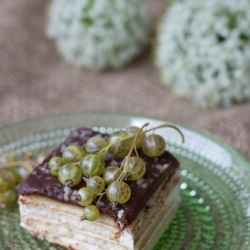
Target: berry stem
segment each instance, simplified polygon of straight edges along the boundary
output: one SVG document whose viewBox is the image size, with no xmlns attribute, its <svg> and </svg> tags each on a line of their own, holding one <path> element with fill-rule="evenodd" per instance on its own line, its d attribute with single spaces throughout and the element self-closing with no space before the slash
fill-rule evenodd
<svg viewBox="0 0 250 250">
<path fill-rule="evenodd" d="M 65 180 L 65 186 L 70 187 L 71 187 L 72 183 L 73 184 L 72 180 L 68 179 L 70 180 Z"/>
<path fill-rule="evenodd" d="M 18 165 L 24 165 L 28 164 L 34 166 L 34 168 L 37 164 L 36 162 L 30 161 L 14 161 L 16 162 L 11 162 L 3 164 L 0 165 L 0 169 L 3 169 L 15 167 Z"/>
<path fill-rule="evenodd" d="M 135 144 L 134 145 L 135 137 L 137 136 L 133 135 L 129 135 L 127 136 L 114 141 L 97 153 L 97 155 L 99 155 L 109 150 L 110 147 L 117 143 L 121 142 L 125 140 L 134 138 L 134 140 L 132 145 L 134 148 Z M 144 125 L 143 126 L 137 134 L 141 132 L 141 131 L 146 125 L 147 127 L 149 123 L 147 123 Z M 136 139 L 137 141 L 137 138 Z"/>
<path fill-rule="evenodd" d="M 29 160 L 31 160 L 33 157 L 33 152 L 30 151 L 26 153 L 25 157 Z"/>
<path fill-rule="evenodd" d="M 125 162 L 127 158 L 127 155 L 123 160 L 120 167 L 122 169 Z"/>
<path fill-rule="evenodd" d="M 117 181 L 122 181 L 125 177 L 127 172 L 126 172 L 124 169 L 119 177 L 118 177 Z"/>
<path fill-rule="evenodd" d="M 82 178 L 85 182 L 87 184 L 89 180 L 89 178 L 83 177 Z"/>
<path fill-rule="evenodd" d="M 156 129 L 165 128 L 169 128 L 167 127 L 175 129 L 180 135 L 182 139 L 182 143 L 186 142 L 185 141 L 185 138 L 183 134 L 179 128 L 173 125 L 166 123 L 161 125 L 160 125 L 156 127 L 143 131 L 142 133 L 146 133 L 152 131 L 152 130 L 155 131 Z"/>
<path fill-rule="evenodd" d="M 100 198 L 99 196 L 97 203 L 96 201 L 96 206 L 99 207 L 99 205 L 100 201 L 104 194 L 105 196 L 106 192 L 106 191 L 102 193 L 101 192 Z"/>
<path fill-rule="evenodd" d="M 77 194 L 74 199 L 74 201 L 79 203 L 81 200 L 81 196 L 78 194 Z"/>
<path fill-rule="evenodd" d="M 140 133 L 145 134 L 153 130 L 154 132 L 156 129 L 165 128 L 172 128 L 176 130 L 180 135 L 182 139 L 182 143 L 186 142 L 183 134 L 179 128 L 171 124 L 166 123 L 158 126 L 156 127 L 151 128 L 144 131 L 142 131 L 143 128 L 148 126 L 150 124 L 148 123 L 147 123 L 143 125 L 140 131 L 138 131 L 137 135 L 136 133 L 137 137 L 139 132 L 140 135 Z M 135 139 L 136 136 L 134 135 L 130 135 L 126 137 L 124 137 L 122 138 L 117 140 L 112 143 L 111 143 L 107 146 L 98 152 L 97 155 L 100 155 L 108 151 L 110 147 L 117 143 L 118 143 L 125 140 L 133 138 Z"/>
<path fill-rule="evenodd" d="M 137 157 L 139 157 L 136 147 L 137 146 L 134 146 L 134 150 Z"/>
<path fill-rule="evenodd" d="M 112 210 L 115 210 L 117 206 L 118 203 L 116 202 L 112 202 Z"/>
<path fill-rule="evenodd" d="M 83 214 L 80 218 L 80 221 L 86 220 L 86 218 Z"/>
<path fill-rule="evenodd" d="M 124 164 L 125 166 L 121 174 L 118 178 L 117 181 L 121 181 L 125 178 L 127 171 L 126 171 L 128 163 L 128 159 L 129 159 L 133 151 L 136 146 L 135 147 L 138 137 L 142 131 L 144 127 L 148 126 L 148 123 L 147 123 L 145 124 L 144 124 L 136 134 L 135 137 L 133 134 L 134 138 L 134 139 L 130 148 L 130 150 L 128 154 L 124 159 L 122 162 L 121 167 L 122 168 Z M 136 153 L 138 156 L 137 152 L 136 150 Z"/>
</svg>

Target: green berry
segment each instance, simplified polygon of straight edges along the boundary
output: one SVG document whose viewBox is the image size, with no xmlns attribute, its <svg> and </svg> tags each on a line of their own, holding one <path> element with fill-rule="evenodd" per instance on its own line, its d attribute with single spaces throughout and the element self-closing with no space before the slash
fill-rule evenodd
<svg viewBox="0 0 250 250">
<path fill-rule="evenodd" d="M 1 155 L 0 156 L 0 165 L 3 164 L 9 163 L 11 162 L 15 162 L 16 160 L 15 156 L 10 153 L 7 152 Z"/>
<path fill-rule="evenodd" d="M 82 171 L 82 174 L 87 177 L 92 176 L 100 176 L 103 172 L 105 168 L 105 163 L 103 159 L 102 160 L 99 156 L 92 154 L 88 154 L 90 155 L 85 156 L 80 163 L 80 167 Z"/>
<path fill-rule="evenodd" d="M 109 140 L 109 144 L 114 144 L 108 150 L 116 156 L 123 157 L 127 155 L 129 151 L 132 144 L 132 143 L 131 139 L 125 139 L 129 136 L 128 135 L 125 131 L 119 130 L 121 131 L 116 131 L 111 134 L 110 135 Z"/>
<path fill-rule="evenodd" d="M 98 194 L 102 192 L 103 192 L 103 191 L 105 187 L 105 183 L 103 179 L 99 176 L 94 176 L 87 181 L 87 186 L 94 194 Z"/>
<path fill-rule="evenodd" d="M 129 199 L 131 195 L 131 191 L 130 188 L 127 183 L 126 183 L 122 181 L 114 181 L 116 182 L 112 182 L 108 187 L 106 193 L 108 199 L 113 202 L 118 202 L 116 203 L 122 204 L 126 203 Z"/>
<path fill-rule="evenodd" d="M 78 189 L 77 197 L 76 199 L 78 203 L 82 206 L 86 206 L 91 204 L 93 201 L 95 196 L 93 192 L 88 188 L 86 187 L 84 187 L 79 190 Z"/>
<path fill-rule="evenodd" d="M 92 154 L 96 154 L 108 146 L 108 144 L 106 140 L 104 138 L 95 136 L 91 138 L 87 141 L 86 146 L 85 148 L 87 153 Z M 106 154 L 105 153 L 101 155 L 102 156 L 98 155 L 102 158 L 104 158 Z"/>
<path fill-rule="evenodd" d="M 84 209 L 83 213 L 84 215 L 87 219 L 87 220 L 92 221 L 93 221 L 97 220 L 100 216 L 100 212 L 98 208 L 94 205 L 88 205 L 90 206 L 86 206 Z"/>
<path fill-rule="evenodd" d="M 17 196 L 16 192 L 12 189 L 10 189 L 8 190 L 3 193 L 6 199 L 6 202 L 12 202 L 16 200 Z"/>
<path fill-rule="evenodd" d="M 159 135 L 153 134 L 144 138 L 142 145 L 142 150 L 144 154 L 150 157 L 158 157 L 162 155 L 165 152 L 166 148 L 166 143 L 163 137 Z"/>
<path fill-rule="evenodd" d="M 5 207 L 5 205 L 7 202 L 7 200 L 4 194 L 5 193 L 0 193 L 0 207 Z"/>
<path fill-rule="evenodd" d="M 18 177 L 17 176 L 13 171 L 6 169 L 3 170 L 2 171 L 1 169 L 0 174 L 2 178 L 5 182 L 8 182 L 9 187 L 12 187 L 16 185 L 18 181 Z"/>
<path fill-rule="evenodd" d="M 38 155 L 36 159 L 37 164 L 39 164 L 43 163 L 43 162 L 48 156 L 48 154 L 46 153 L 42 153 Z"/>
<path fill-rule="evenodd" d="M 24 164 L 26 165 L 21 165 L 21 166 L 16 168 L 15 171 L 16 175 L 17 174 L 19 182 L 20 182 L 26 179 L 30 173 L 34 170 L 34 167 L 33 166 L 29 164 Z"/>
<path fill-rule="evenodd" d="M 80 145 L 76 144 L 72 144 L 68 146 L 63 150 L 62 157 L 66 162 L 70 163 L 74 163 L 78 162 L 83 158 L 85 154 L 84 150 Z"/>
<path fill-rule="evenodd" d="M 10 188 L 10 183 L 8 181 L 4 180 L 4 179 L 0 174 L 0 192 L 4 192 L 4 191 L 8 190 L 9 186 Z"/>
<path fill-rule="evenodd" d="M 131 126 L 127 128 L 126 131 L 128 134 L 129 135 L 136 135 L 140 130 L 140 128 L 133 126 Z M 137 149 L 141 148 L 143 139 L 144 139 L 145 135 L 145 134 L 140 133 L 140 135 L 138 135 L 136 143 L 136 149 Z M 134 138 L 131 139 L 133 143 L 133 140 Z"/>
<path fill-rule="evenodd" d="M 144 174 L 146 170 L 146 168 L 145 164 L 141 158 L 135 156 L 127 159 L 125 163 L 125 170 L 128 174 L 129 172 L 129 177 L 127 179 L 131 181 L 135 181 L 141 178 Z"/>
<path fill-rule="evenodd" d="M 81 171 L 78 166 L 72 163 L 69 163 L 61 167 L 58 173 L 58 178 L 61 183 L 66 186 L 71 187 L 75 186 L 80 183 L 81 179 L 82 179 L 82 175 Z"/>
<path fill-rule="evenodd" d="M 115 166 L 112 165 L 112 166 L 107 167 L 104 171 L 103 176 L 104 182 L 105 180 L 106 185 L 108 185 L 117 180 L 118 178 L 122 173 L 121 169 L 119 167 Z"/>
<path fill-rule="evenodd" d="M 66 163 L 65 159 L 64 159 L 60 157 L 53 157 L 49 162 L 49 169 L 51 174 L 55 176 L 58 176 L 58 173 L 61 167 L 66 164 Z"/>
</svg>

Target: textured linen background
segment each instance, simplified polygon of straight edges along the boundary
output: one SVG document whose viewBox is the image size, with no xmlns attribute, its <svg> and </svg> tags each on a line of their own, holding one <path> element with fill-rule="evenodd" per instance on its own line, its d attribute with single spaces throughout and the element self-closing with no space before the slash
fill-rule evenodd
<svg viewBox="0 0 250 250">
<path fill-rule="evenodd" d="M 45 10 L 47 2 L 39 0 L 0 0 L 0 126 L 28 118 L 67 112 L 100 111 L 154 117 L 179 123 L 209 134 L 227 143 L 238 151 L 250 161 L 250 103 L 235 106 L 229 109 L 213 110 L 205 110 L 194 106 L 188 102 L 177 98 L 165 87 L 159 82 L 159 73 L 152 63 L 152 51 L 148 48 L 143 55 L 126 68 L 118 71 L 110 71 L 98 73 L 81 70 L 66 64 L 57 53 L 53 41 L 48 40 L 44 34 L 46 22 Z M 152 27 L 162 14 L 165 8 L 163 0 L 143 0 L 148 6 L 153 19 Z"/>
</svg>

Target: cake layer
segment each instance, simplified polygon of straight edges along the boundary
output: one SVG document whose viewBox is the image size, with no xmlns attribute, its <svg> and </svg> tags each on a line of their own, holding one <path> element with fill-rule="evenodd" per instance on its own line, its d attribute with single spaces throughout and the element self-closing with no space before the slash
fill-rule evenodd
<svg viewBox="0 0 250 250">
<path fill-rule="evenodd" d="M 123 214 L 119 220 L 119 225 L 124 228 L 132 223 L 140 212 L 143 209 L 150 198 L 164 180 L 168 180 L 175 171 L 179 169 L 179 163 L 170 153 L 166 152 L 160 157 L 156 158 L 151 158 L 146 156 L 138 149 L 139 156 L 146 163 L 146 172 L 142 179 L 132 182 L 127 182 L 131 190 L 131 198 L 126 204 L 118 205 L 116 209 L 112 209 L 112 204 L 104 195 L 99 207 L 101 213 L 112 217 L 114 221 L 118 221 L 118 212 L 122 210 Z M 33 195 L 46 197 L 61 202 L 77 206 L 81 206 L 74 200 L 77 190 L 86 185 L 83 179 L 80 184 L 71 189 L 67 188 L 60 183 L 57 177 L 53 176 L 49 173 L 49 170 L 44 167 L 53 156 L 61 156 L 64 148 L 70 144 L 77 143 L 83 147 L 84 147 L 88 139 L 93 136 L 101 136 L 107 139 L 109 134 L 102 134 L 89 129 L 78 129 L 71 132 L 67 139 L 55 150 L 50 155 L 42 164 L 38 166 L 26 180 L 21 184 L 19 192 L 22 196 Z M 113 165 L 120 165 L 123 159 L 110 154 L 105 157 L 106 166 Z"/>
<path fill-rule="evenodd" d="M 123 222 L 119 219 L 124 211 L 120 210 L 118 214 L 118 223 L 111 217 L 103 213 L 100 218 L 94 222 L 85 221 L 80 221 L 83 209 L 78 206 L 70 204 L 62 203 L 52 199 L 36 195 L 20 196 L 19 200 L 21 217 L 21 226 L 29 230 L 32 234 L 45 239 L 51 242 L 61 244 L 69 249 L 84 250 L 104 249 L 115 250 L 146 250 L 151 249 L 156 243 L 176 212 L 180 198 L 180 189 L 179 187 L 181 179 L 178 169 L 172 173 L 170 177 L 165 179 L 147 202 L 134 221 L 122 231 L 119 226 Z"/>
</svg>

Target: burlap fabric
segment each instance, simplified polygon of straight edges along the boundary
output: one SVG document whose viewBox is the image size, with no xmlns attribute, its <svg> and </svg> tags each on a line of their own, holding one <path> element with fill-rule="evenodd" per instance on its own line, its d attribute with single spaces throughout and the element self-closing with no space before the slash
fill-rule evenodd
<svg viewBox="0 0 250 250">
<path fill-rule="evenodd" d="M 100 111 L 149 116 L 179 123 L 204 132 L 220 139 L 234 148 L 250 161 L 250 103 L 235 106 L 229 109 L 213 110 L 206 110 L 193 106 L 188 102 L 177 98 L 165 87 L 159 82 L 159 74 L 152 61 L 152 53 L 150 49 L 146 50 L 143 55 L 123 70 L 98 73 L 78 69 L 66 64 L 57 53 L 53 41 L 48 40 L 44 34 L 46 22 L 45 9 L 47 1 L 29 0 L 4 0 L 0 7 L 0 126 L 28 118 L 42 115 L 78 111 Z M 165 8 L 163 0 L 147 0 L 146 2 L 155 21 L 159 18 Z"/>
</svg>

